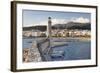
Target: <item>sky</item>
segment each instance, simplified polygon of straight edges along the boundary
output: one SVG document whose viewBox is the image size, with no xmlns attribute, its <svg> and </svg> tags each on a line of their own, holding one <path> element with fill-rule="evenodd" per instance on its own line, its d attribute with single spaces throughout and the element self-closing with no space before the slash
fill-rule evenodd
<svg viewBox="0 0 100 73">
<path fill-rule="evenodd" d="M 46 11 L 32 10 L 23 10 L 23 27 L 31 26 L 40 25 L 46 25 L 48 21 L 48 17 L 51 17 L 52 21 L 52 24 L 62 23 L 66 23 L 70 21 L 77 22 L 85 23 L 86 22 L 90 22 L 91 14 L 89 13 L 84 13 L 80 12 L 82 13 L 76 12 L 66 12 L 52 11 Z"/>
</svg>

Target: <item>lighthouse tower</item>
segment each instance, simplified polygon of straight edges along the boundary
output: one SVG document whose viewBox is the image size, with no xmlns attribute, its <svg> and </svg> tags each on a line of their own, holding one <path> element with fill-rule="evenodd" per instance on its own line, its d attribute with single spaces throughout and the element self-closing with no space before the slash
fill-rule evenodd
<svg viewBox="0 0 100 73">
<path fill-rule="evenodd" d="M 49 40 L 50 43 L 48 44 L 51 45 L 52 41 L 51 39 L 52 39 L 51 33 L 52 34 L 51 30 L 52 28 L 51 29 L 52 24 L 51 17 L 48 17 L 48 21 L 47 32 L 47 36 Z M 52 51 L 51 47 L 50 45 L 47 52 L 48 54 L 49 55 Z"/>
<path fill-rule="evenodd" d="M 51 21 L 51 17 L 48 17 L 48 23 L 47 30 L 47 34 L 48 38 L 51 38 L 51 26 L 52 22 Z"/>
</svg>

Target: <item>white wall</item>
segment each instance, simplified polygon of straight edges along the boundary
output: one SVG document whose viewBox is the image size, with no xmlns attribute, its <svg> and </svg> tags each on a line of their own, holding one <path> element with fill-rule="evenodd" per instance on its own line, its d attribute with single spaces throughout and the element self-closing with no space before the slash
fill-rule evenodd
<svg viewBox="0 0 100 73">
<path fill-rule="evenodd" d="M 12 73 L 10 70 L 10 7 L 11 9 L 10 5 L 10 1 L 12 0 L 0 0 L 0 73 Z M 99 73 L 100 71 L 100 65 L 97 67 L 85 68 L 69 69 L 54 70 L 42 71 L 35 71 L 34 73 L 54 73 L 52 72 L 57 73 L 67 73 L 65 72 L 70 73 L 88 73 L 86 72 L 91 73 Z M 99 0 L 29 0 L 32 1 L 47 2 L 61 3 L 74 4 L 90 5 L 98 5 L 100 7 L 99 3 L 100 4 Z M 100 55 L 100 45 L 98 49 L 99 55 Z M 97 31 L 100 31 L 100 26 L 99 24 L 98 27 L 99 30 Z M 32 71 L 30 72 L 24 72 L 27 73 L 32 73 L 34 72 Z M 99 65 L 100 63 L 100 57 L 99 58 Z M 100 43 L 99 41 L 100 39 L 98 39 L 98 43 Z M 100 34 L 98 34 L 99 36 L 97 37 L 100 37 Z M 98 17 L 100 15 L 99 13 Z M 98 14 L 100 11 L 100 9 L 99 11 Z M 100 19 L 99 17 L 98 19 Z M 100 23 L 99 21 L 98 25 L 99 23 Z"/>
</svg>

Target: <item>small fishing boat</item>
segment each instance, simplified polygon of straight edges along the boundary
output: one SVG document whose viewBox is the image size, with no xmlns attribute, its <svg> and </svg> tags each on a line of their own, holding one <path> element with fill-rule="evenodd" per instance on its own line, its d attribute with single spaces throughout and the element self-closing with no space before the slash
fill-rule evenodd
<svg viewBox="0 0 100 73">
<path fill-rule="evenodd" d="M 51 56 L 52 58 L 63 57 L 65 53 L 64 51 L 53 51 L 51 54 Z"/>
</svg>

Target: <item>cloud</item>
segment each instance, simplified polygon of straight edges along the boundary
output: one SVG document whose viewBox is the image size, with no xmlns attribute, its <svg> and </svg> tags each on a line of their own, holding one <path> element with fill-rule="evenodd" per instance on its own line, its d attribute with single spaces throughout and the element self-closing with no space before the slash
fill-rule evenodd
<svg viewBox="0 0 100 73">
<path fill-rule="evenodd" d="M 52 19 L 51 22 L 52 20 L 52 25 L 57 24 L 64 24 L 68 22 L 68 20 L 66 19 Z M 40 26 L 47 25 L 48 23 L 48 21 L 44 21 L 40 22 L 36 24 L 33 25 L 35 26 L 39 25 Z"/>
<path fill-rule="evenodd" d="M 72 18 L 68 20 L 69 19 L 52 19 L 51 22 L 52 20 L 52 25 L 59 24 L 65 24 L 69 22 L 73 22 L 84 23 L 89 23 L 91 21 L 87 18 L 81 17 L 77 18 L 73 17 Z M 48 23 L 48 21 L 46 20 L 44 21 L 42 21 L 35 24 L 31 24 L 25 25 L 25 27 L 36 26 L 41 26 L 49 24 Z"/>
<path fill-rule="evenodd" d="M 84 23 L 89 23 L 91 21 L 89 19 L 81 17 L 77 18 L 73 18 L 72 20 L 73 22 Z"/>
<path fill-rule="evenodd" d="M 24 24 L 23 27 L 28 27 L 33 26 L 33 24 Z"/>
<path fill-rule="evenodd" d="M 68 23 L 68 20 L 66 19 L 52 19 L 52 23 L 55 24 L 64 24 Z"/>
</svg>

